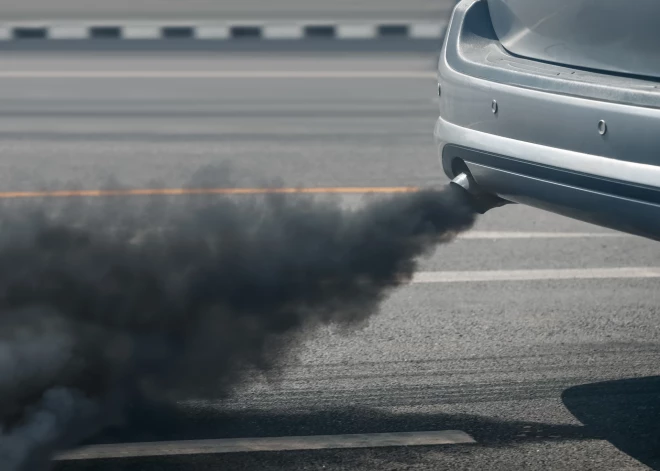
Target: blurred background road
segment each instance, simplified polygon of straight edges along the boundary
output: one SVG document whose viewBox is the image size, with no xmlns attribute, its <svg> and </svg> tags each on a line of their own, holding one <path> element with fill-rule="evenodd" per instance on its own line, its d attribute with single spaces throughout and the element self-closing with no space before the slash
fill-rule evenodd
<svg viewBox="0 0 660 471">
<path fill-rule="evenodd" d="M 290 361 L 280 382 L 257 379 L 229 400 L 189 401 L 171 409 L 136 409 L 122 428 L 112 430 L 96 440 L 110 443 L 271 436 L 297 436 L 460 429 L 476 439 L 476 444 L 416 447 L 177 456 L 58 463 L 56 471 L 155 470 L 436 469 L 648 469 L 644 464 L 657 468 L 659 393 L 658 279 L 621 276 L 621 269 L 660 266 L 657 244 L 516 205 L 488 212 L 473 231 L 422 263 L 421 270 L 445 274 L 469 271 L 487 275 L 487 280 L 409 285 L 396 292 L 369 326 L 354 333 L 318 332 L 301 347 L 299 360 Z M 437 111 L 433 55 L 392 52 L 386 48 L 368 53 L 135 53 L 4 53 L 0 59 L 0 190 L 25 191 L 59 188 L 92 189 L 124 186 L 141 188 L 194 186 L 264 186 L 278 179 L 281 185 L 310 187 L 365 187 L 422 186 L 446 183 L 435 154 L 432 131 Z M 361 204 L 362 195 L 336 196 L 345 207 Z M 575 269 L 583 270 L 580 279 L 561 279 Z M 505 281 L 515 272 L 519 281 Z M 533 279 L 543 269 L 545 279 Z"/>
<path fill-rule="evenodd" d="M 189 20 L 269 20 L 273 19 L 286 20 L 298 19 L 309 20 L 355 20 L 366 19 L 370 20 L 385 19 L 408 20 L 416 19 L 433 20 L 447 18 L 456 2 L 452 0 L 248 0 L 188 0 L 184 1 L 164 0 L 115 0 L 109 1 L 89 0 L 3 0 L 0 3 L 1 21 L 48 20 L 87 20 L 91 19 L 114 20 L 160 20 L 164 19 Z"/>
</svg>

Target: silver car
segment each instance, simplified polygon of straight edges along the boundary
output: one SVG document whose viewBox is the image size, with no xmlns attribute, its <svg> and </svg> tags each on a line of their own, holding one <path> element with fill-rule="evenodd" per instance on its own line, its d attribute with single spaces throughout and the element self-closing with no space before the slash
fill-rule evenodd
<svg viewBox="0 0 660 471">
<path fill-rule="evenodd" d="M 463 186 L 481 194 L 488 207 L 509 202 L 526 204 L 592 223 L 660 240 L 660 30 L 656 24 L 660 14 L 660 0 L 463 0 L 455 7 L 440 56 L 438 81 L 440 115 L 435 128 L 435 136 L 445 173 Z"/>
</svg>

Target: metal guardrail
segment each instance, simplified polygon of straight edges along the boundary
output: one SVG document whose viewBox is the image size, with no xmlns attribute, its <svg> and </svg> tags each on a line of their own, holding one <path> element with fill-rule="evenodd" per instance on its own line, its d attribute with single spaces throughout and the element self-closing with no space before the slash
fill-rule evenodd
<svg viewBox="0 0 660 471">
<path fill-rule="evenodd" d="M 232 40 L 255 39 L 269 40 L 286 39 L 380 39 L 392 38 L 425 39 L 441 38 L 444 34 L 446 23 L 442 22 L 357 22 L 337 23 L 333 22 L 287 23 L 278 22 L 220 23 L 208 23 L 190 24 L 174 22 L 162 23 L 127 22 L 122 24 L 56 23 L 51 24 L 19 23 L 0 25 L 0 40 L 14 40 L 18 41 L 37 40 L 110 40 L 133 39 L 154 40 L 185 39 L 196 40 L 215 39 Z"/>
</svg>

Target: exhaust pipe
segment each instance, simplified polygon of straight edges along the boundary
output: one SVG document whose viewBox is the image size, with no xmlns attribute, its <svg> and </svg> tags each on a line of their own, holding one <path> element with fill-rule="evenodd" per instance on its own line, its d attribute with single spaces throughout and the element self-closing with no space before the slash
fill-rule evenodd
<svg viewBox="0 0 660 471">
<path fill-rule="evenodd" d="M 483 214 L 491 209 L 511 203 L 495 195 L 484 192 L 478 185 L 472 176 L 468 171 L 463 171 L 454 178 L 450 183 L 450 187 L 468 197 L 468 201 L 476 212 Z"/>
</svg>

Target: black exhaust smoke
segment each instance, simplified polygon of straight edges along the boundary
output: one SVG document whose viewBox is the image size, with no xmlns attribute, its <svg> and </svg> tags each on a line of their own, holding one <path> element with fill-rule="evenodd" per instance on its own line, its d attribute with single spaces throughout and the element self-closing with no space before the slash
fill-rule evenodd
<svg viewBox="0 0 660 471">
<path fill-rule="evenodd" d="M 295 196 L 273 195 L 249 200 L 192 196 L 173 200 L 143 200 L 138 210 L 134 200 L 111 199 L 85 203 L 69 200 L 43 213 L 23 207 L 2 207 L 0 221 L 0 470 L 9 471 L 48 469 L 54 452 L 73 446 L 111 424 L 131 400 L 175 401 L 182 398 L 224 397 L 251 372 L 273 370 L 305 331 L 320 324 L 358 325 L 374 313 L 390 290 L 412 278 L 418 257 L 470 227 L 476 214 L 465 192 L 447 188 L 394 196 L 348 212 L 332 204 Z"/>
</svg>

